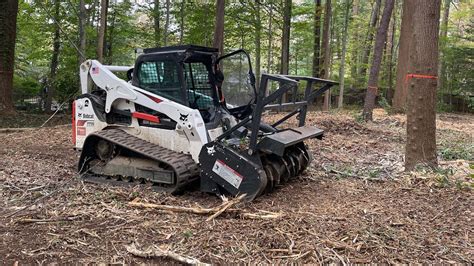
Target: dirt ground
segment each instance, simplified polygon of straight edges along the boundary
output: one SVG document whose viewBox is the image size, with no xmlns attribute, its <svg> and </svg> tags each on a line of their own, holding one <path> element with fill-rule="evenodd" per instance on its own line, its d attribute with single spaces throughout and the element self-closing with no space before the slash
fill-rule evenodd
<svg viewBox="0 0 474 266">
<path fill-rule="evenodd" d="M 313 163 L 303 175 L 272 193 L 261 197 L 250 203 L 240 203 L 235 209 L 252 213 L 266 211 L 281 214 L 278 218 L 262 219 L 250 219 L 226 212 L 207 223 L 208 215 L 181 213 L 131 207 L 128 202 L 136 201 L 185 207 L 214 207 L 221 204 L 221 198 L 195 191 L 176 196 L 141 189 L 112 187 L 83 183 L 76 175 L 77 153 L 71 147 L 71 129 L 69 125 L 16 132 L 8 131 L 0 134 L 0 259 L 4 264 L 68 262 L 147 263 L 171 262 L 164 258 L 147 259 L 136 257 L 127 251 L 126 246 L 133 244 L 142 251 L 152 246 L 198 259 L 206 263 L 330 263 L 471 263 L 474 259 L 473 193 L 474 185 L 474 115 L 441 114 L 437 117 L 440 168 L 435 170 L 420 169 L 410 173 L 403 173 L 403 156 L 405 133 L 405 118 L 400 115 L 387 116 L 383 110 L 377 109 L 373 123 L 359 123 L 355 115 L 348 112 L 332 113 L 309 113 L 308 123 L 326 129 L 324 140 L 312 140 L 307 143 L 314 156 Z"/>
</svg>

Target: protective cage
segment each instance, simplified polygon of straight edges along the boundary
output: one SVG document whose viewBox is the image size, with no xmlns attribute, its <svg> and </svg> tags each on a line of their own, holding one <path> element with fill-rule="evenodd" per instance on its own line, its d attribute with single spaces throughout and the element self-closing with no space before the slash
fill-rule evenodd
<svg viewBox="0 0 474 266">
<path fill-rule="evenodd" d="M 309 138 L 322 138 L 324 131 L 313 126 L 305 126 L 306 115 L 309 105 L 319 96 L 338 83 L 329 80 L 300 76 L 263 74 L 261 80 L 256 99 L 252 105 L 252 112 L 241 120 L 238 124 L 228 130 L 211 142 L 206 144 L 200 152 L 199 159 L 201 166 L 201 191 L 216 193 L 225 193 L 233 195 L 246 194 L 246 200 L 252 200 L 258 196 L 271 191 L 275 188 L 302 173 L 310 163 L 312 158 L 303 141 Z M 282 108 L 293 110 L 270 126 L 262 122 L 262 115 L 265 110 Z M 282 124 L 295 115 L 298 115 L 298 128 L 279 128 Z M 297 101 L 298 81 L 307 81 L 303 100 Z M 280 85 L 279 89 L 265 97 L 269 81 L 277 81 Z M 239 139 L 249 140 L 246 149 L 237 149 L 232 143 Z M 290 102 L 282 102 L 282 96 L 291 90 L 293 96 Z M 313 90 L 315 83 L 324 85 Z"/>
</svg>

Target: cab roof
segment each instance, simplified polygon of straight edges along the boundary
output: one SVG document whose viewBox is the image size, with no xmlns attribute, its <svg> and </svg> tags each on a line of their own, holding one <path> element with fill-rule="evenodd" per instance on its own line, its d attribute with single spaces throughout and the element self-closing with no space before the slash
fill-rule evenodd
<svg viewBox="0 0 474 266">
<path fill-rule="evenodd" d="M 194 45 L 178 45 L 176 46 L 158 47 L 154 48 L 150 48 L 144 49 L 144 53 L 146 54 L 159 53 L 178 53 L 191 52 L 206 53 L 213 54 L 218 52 L 218 49 L 216 48 L 207 47 Z"/>
</svg>

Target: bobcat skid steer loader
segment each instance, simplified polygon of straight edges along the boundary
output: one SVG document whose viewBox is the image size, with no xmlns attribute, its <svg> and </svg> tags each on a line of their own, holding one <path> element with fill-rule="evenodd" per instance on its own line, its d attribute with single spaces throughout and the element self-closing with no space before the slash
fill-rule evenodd
<svg viewBox="0 0 474 266">
<path fill-rule="evenodd" d="M 75 149 L 82 151 L 77 169 L 87 181 L 125 185 L 141 184 L 161 191 L 177 192 L 193 184 L 199 185 L 201 191 L 219 194 L 246 194 L 246 199 L 250 200 L 283 184 L 303 171 L 310 163 L 312 157 L 303 141 L 309 138 L 322 137 L 323 131 L 313 126 L 304 126 L 308 104 L 331 87 L 335 82 L 308 77 L 263 74 L 257 89 L 249 55 L 242 49 L 218 58 L 218 50 L 211 48 L 187 45 L 146 49 L 136 60 L 134 67 L 106 66 L 95 60 L 87 60 L 80 66 L 81 94 L 73 103 L 73 140 Z M 293 109 L 280 120 L 270 125 L 262 122 L 262 113 L 266 110 L 277 108 Z M 282 128 L 281 124 L 296 114 L 300 126 L 292 128 Z M 307 83 L 304 95 L 297 99 L 298 82 L 303 80 Z M 290 102 L 282 102 L 281 97 L 288 92 L 294 96 Z M 271 81 L 276 89 L 272 94 L 267 91 Z M 319 89 L 312 90 L 314 83 L 322 85 Z"/>
</svg>

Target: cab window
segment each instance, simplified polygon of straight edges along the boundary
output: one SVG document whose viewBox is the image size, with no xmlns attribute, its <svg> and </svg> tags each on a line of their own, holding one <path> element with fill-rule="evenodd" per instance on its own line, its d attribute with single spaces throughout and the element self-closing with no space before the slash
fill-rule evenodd
<svg viewBox="0 0 474 266">
<path fill-rule="evenodd" d="M 138 75 L 139 87 L 153 93 L 164 97 L 174 101 L 182 102 L 182 97 L 178 71 L 177 65 L 174 61 L 170 60 L 159 60 L 157 61 L 146 61 L 142 63 L 139 67 Z"/>
</svg>

